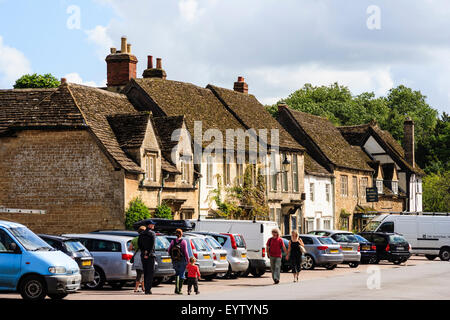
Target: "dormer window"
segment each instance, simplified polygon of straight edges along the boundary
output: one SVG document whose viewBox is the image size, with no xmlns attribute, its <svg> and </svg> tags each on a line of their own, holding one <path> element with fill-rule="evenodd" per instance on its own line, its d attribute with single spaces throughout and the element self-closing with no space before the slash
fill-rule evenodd
<svg viewBox="0 0 450 320">
<path fill-rule="evenodd" d="M 398 181 L 392 181 L 392 185 L 391 183 L 393 193 L 396 194 L 398 194 Z"/>
<path fill-rule="evenodd" d="M 376 186 L 378 193 L 379 194 L 383 194 L 383 180 L 378 179 L 377 181 L 376 179 Z"/>
<path fill-rule="evenodd" d="M 145 156 L 145 180 L 154 182 L 155 180 L 156 182 L 156 154 L 151 153 L 147 153 Z"/>
</svg>

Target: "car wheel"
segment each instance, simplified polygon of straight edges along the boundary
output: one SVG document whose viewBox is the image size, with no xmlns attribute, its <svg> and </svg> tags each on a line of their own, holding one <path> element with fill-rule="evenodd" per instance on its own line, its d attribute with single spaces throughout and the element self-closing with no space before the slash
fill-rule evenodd
<svg viewBox="0 0 450 320">
<path fill-rule="evenodd" d="M 211 274 L 213 275 L 209 275 L 202 277 L 207 281 L 211 281 L 216 278 L 216 274 Z"/>
<path fill-rule="evenodd" d="M 437 255 L 427 255 L 429 254 L 425 255 L 425 257 L 429 260 L 435 260 L 437 257 Z"/>
<path fill-rule="evenodd" d="M 335 264 L 327 264 L 326 266 L 325 264 L 325 268 L 328 270 L 333 270 L 338 266 Z"/>
<path fill-rule="evenodd" d="M 24 300 L 33 301 L 39 301 L 44 300 L 47 294 L 47 290 L 46 285 L 44 281 L 41 277 L 32 275 L 27 277 L 22 280 L 20 284 L 19 291 L 21 295 Z"/>
<path fill-rule="evenodd" d="M 49 297 L 53 300 L 61 300 L 65 298 L 68 294 L 66 293 L 58 293 L 54 294 L 48 294 Z"/>
<path fill-rule="evenodd" d="M 104 285 L 106 280 L 103 272 L 100 268 L 96 267 L 95 266 L 94 279 L 93 281 L 86 284 L 86 287 L 89 289 L 93 290 L 97 290 L 101 289 Z"/>
<path fill-rule="evenodd" d="M 315 267 L 315 263 L 313 257 L 307 254 L 303 260 L 301 265 L 302 269 L 309 270 L 313 270 Z"/>
<path fill-rule="evenodd" d="M 250 268 L 247 268 L 247 270 L 241 273 L 243 274 L 239 275 L 242 277 L 248 277 L 248 276 L 250 273 Z"/>
<path fill-rule="evenodd" d="M 265 270 L 264 269 L 260 269 L 252 268 L 251 273 L 254 277 L 258 278 L 265 274 Z"/>
<path fill-rule="evenodd" d="M 450 249 L 448 248 L 445 248 L 441 249 L 441 250 L 439 254 L 440 259 L 443 261 L 449 261 L 450 259 Z"/>
<path fill-rule="evenodd" d="M 360 263 L 358 262 L 350 262 L 349 264 L 350 268 L 357 268 L 358 267 Z"/>
</svg>

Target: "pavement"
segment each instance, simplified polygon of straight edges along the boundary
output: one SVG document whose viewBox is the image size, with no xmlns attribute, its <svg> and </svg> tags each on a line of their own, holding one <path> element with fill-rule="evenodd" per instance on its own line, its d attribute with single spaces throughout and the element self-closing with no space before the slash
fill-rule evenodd
<svg viewBox="0 0 450 320">
<path fill-rule="evenodd" d="M 256 300 L 267 299 L 271 300 L 340 299 L 350 300 L 355 299 L 379 299 L 383 300 L 398 299 L 450 299 L 450 262 L 443 262 L 439 260 L 430 261 L 422 257 L 413 256 L 405 263 L 399 266 L 387 262 L 383 262 L 377 265 L 361 265 L 357 268 L 353 269 L 345 265 L 339 265 L 335 270 L 328 270 L 321 268 L 309 271 L 301 271 L 300 282 L 293 283 L 292 273 L 282 273 L 279 285 L 274 285 L 269 272 L 260 278 L 249 277 L 234 279 L 216 279 L 212 281 L 199 281 L 200 295 L 186 295 L 187 288 L 183 288 L 185 294 L 180 296 L 173 294 L 174 284 L 163 284 L 152 289 L 153 295 L 145 295 L 141 292 L 135 294 L 132 288 L 127 287 L 120 290 L 114 290 L 106 286 L 101 290 L 94 291 L 88 290 L 82 290 L 78 293 L 69 295 L 65 300 L 198 300 Z M 0 299 L 20 299 L 19 294 L 0 294 Z"/>
</svg>

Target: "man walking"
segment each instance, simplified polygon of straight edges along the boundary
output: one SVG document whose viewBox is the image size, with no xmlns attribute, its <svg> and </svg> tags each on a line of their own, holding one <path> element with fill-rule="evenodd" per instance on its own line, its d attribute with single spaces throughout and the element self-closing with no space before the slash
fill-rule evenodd
<svg viewBox="0 0 450 320">
<path fill-rule="evenodd" d="M 153 230 L 155 225 L 155 224 L 152 220 L 148 220 L 147 223 L 148 224 L 146 230 L 139 235 L 138 241 L 138 245 L 141 252 L 141 258 L 143 267 L 144 277 L 144 282 L 145 294 L 152 294 L 151 290 L 153 281 L 155 262 L 155 234 Z"/>
<path fill-rule="evenodd" d="M 278 284 L 280 280 L 281 264 L 282 254 L 282 250 L 287 254 L 287 250 L 281 237 L 280 236 L 280 230 L 276 228 L 272 230 L 272 237 L 268 239 L 267 244 L 266 244 L 268 256 L 270 259 L 272 277 L 275 284 Z"/>
</svg>

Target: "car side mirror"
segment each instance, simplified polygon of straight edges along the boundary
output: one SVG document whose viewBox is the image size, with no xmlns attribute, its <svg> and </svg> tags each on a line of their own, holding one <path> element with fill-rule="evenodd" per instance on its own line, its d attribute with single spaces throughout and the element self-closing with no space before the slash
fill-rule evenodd
<svg viewBox="0 0 450 320">
<path fill-rule="evenodd" d="M 21 251 L 19 247 L 18 247 L 16 243 L 13 242 L 9 244 L 9 250 L 15 253 L 21 253 Z"/>
</svg>

